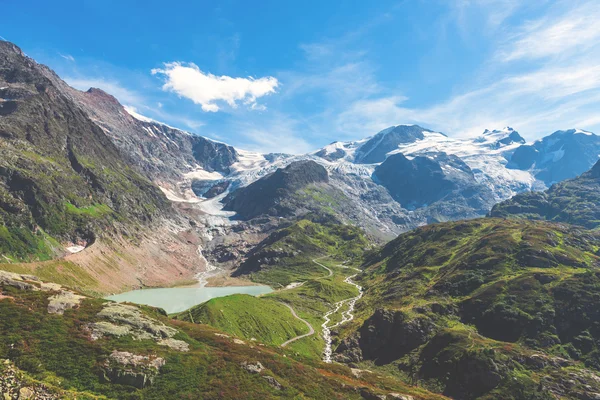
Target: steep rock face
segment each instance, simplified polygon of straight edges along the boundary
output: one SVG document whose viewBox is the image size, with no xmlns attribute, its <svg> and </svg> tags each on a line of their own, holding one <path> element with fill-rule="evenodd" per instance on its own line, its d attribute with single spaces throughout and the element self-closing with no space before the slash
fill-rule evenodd
<svg viewBox="0 0 600 400">
<path fill-rule="evenodd" d="M 572 129 L 565 131 L 558 131 L 530 145 L 524 145 L 518 148 L 512 156 L 507 167 L 525 170 L 532 170 L 536 178 L 546 183 L 547 185 L 574 177 L 586 171 L 597 161 L 600 154 L 600 136 L 581 130 Z"/>
<path fill-rule="evenodd" d="M 378 133 L 358 149 L 355 159 L 356 163 L 366 164 L 381 163 L 386 159 L 388 153 L 397 149 L 399 145 L 411 143 L 425 138 L 423 132 L 432 132 L 417 125 L 398 125 L 400 126 L 391 127 Z"/>
<path fill-rule="evenodd" d="M 600 226 L 600 160 L 591 170 L 574 179 L 567 180 L 554 185 L 548 190 L 544 192 L 532 192 L 520 194 L 507 201 L 498 204 L 491 210 L 490 215 L 494 217 L 511 217 L 535 219 L 570 223 L 593 229 Z"/>
<path fill-rule="evenodd" d="M 431 206 L 439 202 L 438 206 L 450 208 L 455 204 L 454 211 L 447 210 L 442 215 L 452 219 L 453 213 L 465 206 L 473 210 L 472 215 L 479 213 L 490 207 L 494 200 L 493 193 L 486 187 L 477 182 L 471 169 L 459 157 L 442 153 L 433 153 L 426 156 L 418 156 L 410 160 L 403 154 L 399 153 L 390 156 L 374 170 L 374 180 L 387 188 L 391 196 L 405 208 L 412 210 Z"/>
<path fill-rule="evenodd" d="M 116 147 L 100 128 L 89 119 L 82 110 L 60 91 L 54 83 L 45 76 L 44 68 L 28 58 L 13 44 L 2 41 L 0 45 L 0 139 L 0 216 L 2 220 L 0 252 L 7 256 L 24 257 L 30 252 L 46 258 L 50 255 L 43 242 L 45 235 L 38 227 L 58 239 L 72 241 L 91 241 L 95 235 L 116 221 L 139 223 L 146 223 L 162 213 L 169 212 L 170 206 L 160 191 L 147 180 L 130 168 Z"/>
<path fill-rule="evenodd" d="M 229 167 L 238 160 L 238 152 L 231 146 L 180 130 L 139 115 L 133 109 L 123 107 L 116 98 L 100 89 L 92 88 L 85 92 L 77 91 L 66 84 L 52 71 L 43 66 L 42 73 L 51 80 L 62 94 L 74 102 L 97 124 L 101 127 L 128 160 L 151 179 L 181 179 L 182 175 L 197 169 L 208 171 L 229 172 Z"/>
<path fill-rule="evenodd" d="M 281 168 L 249 185 L 234 192 L 225 199 L 225 209 L 237 212 L 239 216 L 245 219 L 250 219 L 262 214 L 283 215 L 291 211 L 277 208 L 281 200 L 292 195 L 295 191 L 314 183 L 327 183 L 329 179 L 328 174 L 325 168 L 313 161 L 298 161 Z"/>
</svg>

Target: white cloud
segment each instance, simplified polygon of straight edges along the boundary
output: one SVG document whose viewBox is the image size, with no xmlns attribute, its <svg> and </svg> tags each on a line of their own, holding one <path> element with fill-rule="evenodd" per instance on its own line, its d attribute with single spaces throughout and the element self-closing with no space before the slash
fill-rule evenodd
<svg viewBox="0 0 600 400">
<path fill-rule="evenodd" d="M 60 56 L 65 59 L 69 61 L 74 62 L 75 60 L 75 59 L 72 55 L 68 54 L 65 54 L 59 53 Z"/>
<path fill-rule="evenodd" d="M 203 110 L 207 112 L 218 112 L 220 108 L 217 102 L 222 101 L 235 108 L 241 102 L 253 108 L 257 108 L 256 102 L 258 98 L 274 93 L 279 85 L 278 79 L 271 77 L 265 77 L 257 79 L 251 77 L 245 78 L 235 78 L 227 76 L 218 76 L 201 71 L 194 63 L 186 63 L 174 62 L 165 64 L 163 69 L 153 69 L 152 74 L 164 76 L 166 80 L 162 90 L 175 92 L 180 96 L 185 97 L 202 106 Z"/>
</svg>

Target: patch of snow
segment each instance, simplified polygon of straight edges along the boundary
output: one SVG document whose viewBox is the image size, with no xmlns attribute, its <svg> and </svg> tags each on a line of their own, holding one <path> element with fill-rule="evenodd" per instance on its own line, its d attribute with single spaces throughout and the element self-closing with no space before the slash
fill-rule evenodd
<svg viewBox="0 0 600 400">
<path fill-rule="evenodd" d="M 190 203 L 197 203 L 201 202 L 201 199 L 197 198 L 183 198 L 178 195 L 173 191 L 169 189 L 159 186 L 160 190 L 166 195 L 167 199 L 173 202 Z"/>
<path fill-rule="evenodd" d="M 212 216 L 217 216 L 229 218 L 235 215 L 235 212 L 231 211 L 224 211 L 222 201 L 228 193 L 227 191 L 208 200 L 201 201 L 199 204 L 199 208 L 206 213 Z"/>
<path fill-rule="evenodd" d="M 136 119 L 143 122 L 152 123 L 160 123 L 148 117 L 142 115 L 138 113 L 135 107 L 129 106 L 124 105 L 123 107 L 127 112 L 129 114 Z"/>
<path fill-rule="evenodd" d="M 84 250 L 85 248 L 84 246 L 76 245 L 72 246 L 70 246 L 66 248 L 66 250 L 73 254 L 78 253 Z"/>
<path fill-rule="evenodd" d="M 595 135 L 591 132 L 579 129 L 576 129 L 575 132 L 575 134 L 581 134 L 589 136 Z"/>
<path fill-rule="evenodd" d="M 214 171 L 210 172 L 203 169 L 197 165 L 195 170 L 184 174 L 185 179 L 208 180 L 216 180 L 223 179 L 223 175 L 221 173 Z"/>
<path fill-rule="evenodd" d="M 157 137 L 153 132 L 151 128 L 147 127 L 144 126 L 143 129 L 152 137 L 157 138 Z"/>
</svg>

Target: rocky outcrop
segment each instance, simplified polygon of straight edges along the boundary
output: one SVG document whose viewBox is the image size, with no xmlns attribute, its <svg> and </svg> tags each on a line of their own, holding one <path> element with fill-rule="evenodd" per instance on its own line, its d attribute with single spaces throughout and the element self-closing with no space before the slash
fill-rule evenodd
<svg viewBox="0 0 600 400">
<path fill-rule="evenodd" d="M 113 383 L 131 386 L 141 389 L 151 385 L 159 371 L 166 363 L 163 358 L 155 356 L 144 356 L 133 354 L 129 352 L 119 351 L 114 350 L 103 364 L 104 378 L 108 381 Z"/>
<path fill-rule="evenodd" d="M 62 290 L 57 294 L 48 298 L 48 313 L 61 315 L 64 314 L 65 310 L 74 308 L 78 306 L 85 296 L 78 295 L 70 291 L 66 290 Z"/>
<path fill-rule="evenodd" d="M 244 361 L 241 365 L 242 368 L 247 371 L 251 373 L 258 374 L 260 373 L 265 369 L 262 364 L 258 361 L 254 362 L 250 362 Z"/>
<path fill-rule="evenodd" d="M 45 384 L 34 381 L 17 368 L 14 365 L 10 360 L 0 360 L 0 394 L 3 400 L 56 400 L 65 398 L 65 393 L 59 390 L 54 389 Z"/>
<path fill-rule="evenodd" d="M 113 336 L 118 337 L 127 335 L 131 335 L 135 340 L 154 340 L 157 344 L 168 347 L 174 350 L 185 352 L 189 351 L 189 344 L 184 341 L 172 338 L 178 333 L 177 329 L 170 327 L 155 319 L 149 317 L 143 313 L 138 307 L 116 303 L 107 303 L 97 316 L 105 320 L 92 323 L 89 327 L 92 340 L 97 340 L 105 336 Z"/>
</svg>

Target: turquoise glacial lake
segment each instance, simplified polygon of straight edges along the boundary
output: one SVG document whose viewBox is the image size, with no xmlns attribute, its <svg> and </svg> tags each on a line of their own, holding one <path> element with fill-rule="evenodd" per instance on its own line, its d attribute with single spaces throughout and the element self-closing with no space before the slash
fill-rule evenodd
<svg viewBox="0 0 600 400">
<path fill-rule="evenodd" d="M 169 288 L 144 289 L 127 292 L 120 294 L 107 297 L 105 298 L 118 302 L 127 302 L 152 306 L 162 308 L 169 314 L 184 311 L 194 306 L 205 302 L 213 298 L 222 297 L 234 294 L 246 294 L 256 296 L 269 293 L 274 290 L 268 286 L 233 286 L 231 287 L 191 287 Z"/>
</svg>

